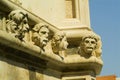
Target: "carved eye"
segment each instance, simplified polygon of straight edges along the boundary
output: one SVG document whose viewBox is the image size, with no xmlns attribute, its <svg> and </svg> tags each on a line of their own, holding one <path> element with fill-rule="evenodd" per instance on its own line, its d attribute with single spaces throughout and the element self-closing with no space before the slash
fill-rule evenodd
<svg viewBox="0 0 120 80">
<path fill-rule="evenodd" d="M 27 22 L 24 22 L 25 25 Z"/>
<path fill-rule="evenodd" d="M 17 30 L 19 28 L 15 27 L 14 30 Z"/>
<path fill-rule="evenodd" d="M 92 44 L 95 44 L 95 41 L 91 41 Z"/>
<path fill-rule="evenodd" d="M 85 43 L 89 43 L 88 39 L 87 41 L 86 39 Z"/>
<path fill-rule="evenodd" d="M 46 34 L 46 32 L 44 31 L 40 32 L 43 34 Z"/>
<path fill-rule="evenodd" d="M 13 24 L 12 26 L 17 26 L 17 24 Z"/>
<path fill-rule="evenodd" d="M 23 23 L 26 24 L 28 23 L 27 20 L 24 20 Z"/>
</svg>

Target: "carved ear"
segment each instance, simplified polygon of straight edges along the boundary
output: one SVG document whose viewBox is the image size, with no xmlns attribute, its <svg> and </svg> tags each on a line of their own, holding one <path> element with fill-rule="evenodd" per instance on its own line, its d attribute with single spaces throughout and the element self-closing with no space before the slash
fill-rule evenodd
<svg viewBox="0 0 120 80">
<path fill-rule="evenodd" d="M 95 49 L 97 49 L 97 47 L 98 43 L 96 41 L 95 45 L 96 43 Z"/>
<path fill-rule="evenodd" d="M 81 40 L 80 39 L 79 48 L 83 47 L 83 41 Z"/>
<path fill-rule="evenodd" d="M 101 39 L 97 41 L 97 43 L 96 48 L 94 52 L 96 57 L 99 57 L 100 59 L 102 52 L 102 48 L 101 50 L 102 46 L 102 42 Z"/>
</svg>

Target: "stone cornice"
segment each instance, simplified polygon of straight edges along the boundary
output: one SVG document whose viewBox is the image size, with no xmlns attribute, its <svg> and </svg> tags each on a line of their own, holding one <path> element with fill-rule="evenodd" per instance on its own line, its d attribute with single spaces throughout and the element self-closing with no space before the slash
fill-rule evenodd
<svg viewBox="0 0 120 80">
<path fill-rule="evenodd" d="M 37 57 L 39 59 L 41 59 L 47 62 L 46 64 L 49 68 L 53 68 L 60 71 L 67 72 L 67 70 L 69 71 L 73 71 L 73 72 L 77 70 L 79 71 L 79 69 L 84 71 L 84 69 L 92 70 L 95 71 L 95 75 L 100 73 L 103 63 L 101 59 L 100 60 L 94 57 L 89 58 L 91 59 L 86 59 L 81 57 L 78 55 L 77 54 L 70 57 L 66 57 L 63 61 L 58 55 L 52 54 L 41 52 L 41 49 L 38 47 L 29 43 L 25 43 L 20 41 L 20 40 L 15 38 L 15 37 L 10 34 L 7 33 L 3 31 L 0 31 L 0 43 L 4 44 L 5 45 L 18 50 L 24 52 L 24 54 L 26 54 Z M 14 55 L 14 53 L 10 54 L 13 55 Z M 22 56 L 18 56 L 16 57 L 20 57 Z M 31 59 L 30 62 L 32 61 Z M 54 67 L 55 66 L 57 67 Z"/>
</svg>

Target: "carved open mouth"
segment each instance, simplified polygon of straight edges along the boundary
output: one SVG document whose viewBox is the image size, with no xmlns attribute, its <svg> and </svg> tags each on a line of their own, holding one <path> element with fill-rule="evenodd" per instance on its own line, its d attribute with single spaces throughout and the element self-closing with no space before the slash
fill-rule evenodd
<svg viewBox="0 0 120 80">
<path fill-rule="evenodd" d="M 91 49 L 92 51 L 93 47 L 87 47 L 87 49 Z"/>
<path fill-rule="evenodd" d="M 46 43 L 49 41 L 46 39 L 44 40 L 42 41 Z"/>
</svg>

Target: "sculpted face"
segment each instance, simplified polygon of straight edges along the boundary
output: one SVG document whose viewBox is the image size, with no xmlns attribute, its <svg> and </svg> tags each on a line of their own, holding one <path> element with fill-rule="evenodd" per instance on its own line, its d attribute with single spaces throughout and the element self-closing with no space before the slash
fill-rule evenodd
<svg viewBox="0 0 120 80">
<path fill-rule="evenodd" d="M 14 22 L 18 25 L 16 25 L 16 29 L 13 30 L 22 31 L 27 31 L 29 29 L 28 20 L 28 16 L 26 12 L 19 10 L 14 10 L 16 11 L 12 11 L 9 15 L 10 16 L 8 16 L 10 21 L 13 22 Z M 11 27 L 12 27 L 12 26 L 11 25 Z"/>
<path fill-rule="evenodd" d="M 29 29 L 28 20 L 28 16 L 26 12 L 19 10 L 15 10 L 11 12 L 8 17 L 9 18 L 7 23 L 6 26 L 7 24 L 6 29 L 7 32 L 15 34 L 15 38 L 16 37 L 22 41 L 23 41 L 23 38 L 25 38 L 25 33 L 26 35 Z M 24 39 L 24 41 L 25 41 L 25 40 Z"/>
<path fill-rule="evenodd" d="M 41 27 L 41 30 L 40 28 L 38 35 L 39 33 L 40 38 L 40 42 L 41 46 L 45 46 L 46 45 L 48 41 L 48 37 L 49 31 L 47 27 Z"/>
<path fill-rule="evenodd" d="M 19 28 L 23 31 L 28 31 L 29 27 L 27 17 L 25 17 L 22 21 Z"/>
<path fill-rule="evenodd" d="M 64 37 L 59 45 L 59 46 L 62 50 L 66 50 L 68 45 L 68 43 L 66 37 Z"/>
<path fill-rule="evenodd" d="M 60 32 L 55 33 L 55 34 L 52 41 L 52 48 L 54 53 L 58 53 L 60 51 L 66 50 L 68 45 L 67 39 L 65 33 L 60 31 Z"/>
<path fill-rule="evenodd" d="M 90 54 L 91 54 L 96 47 L 96 40 L 93 38 L 85 38 L 83 42 L 83 47 L 84 45 L 83 49 L 85 53 Z"/>
</svg>

